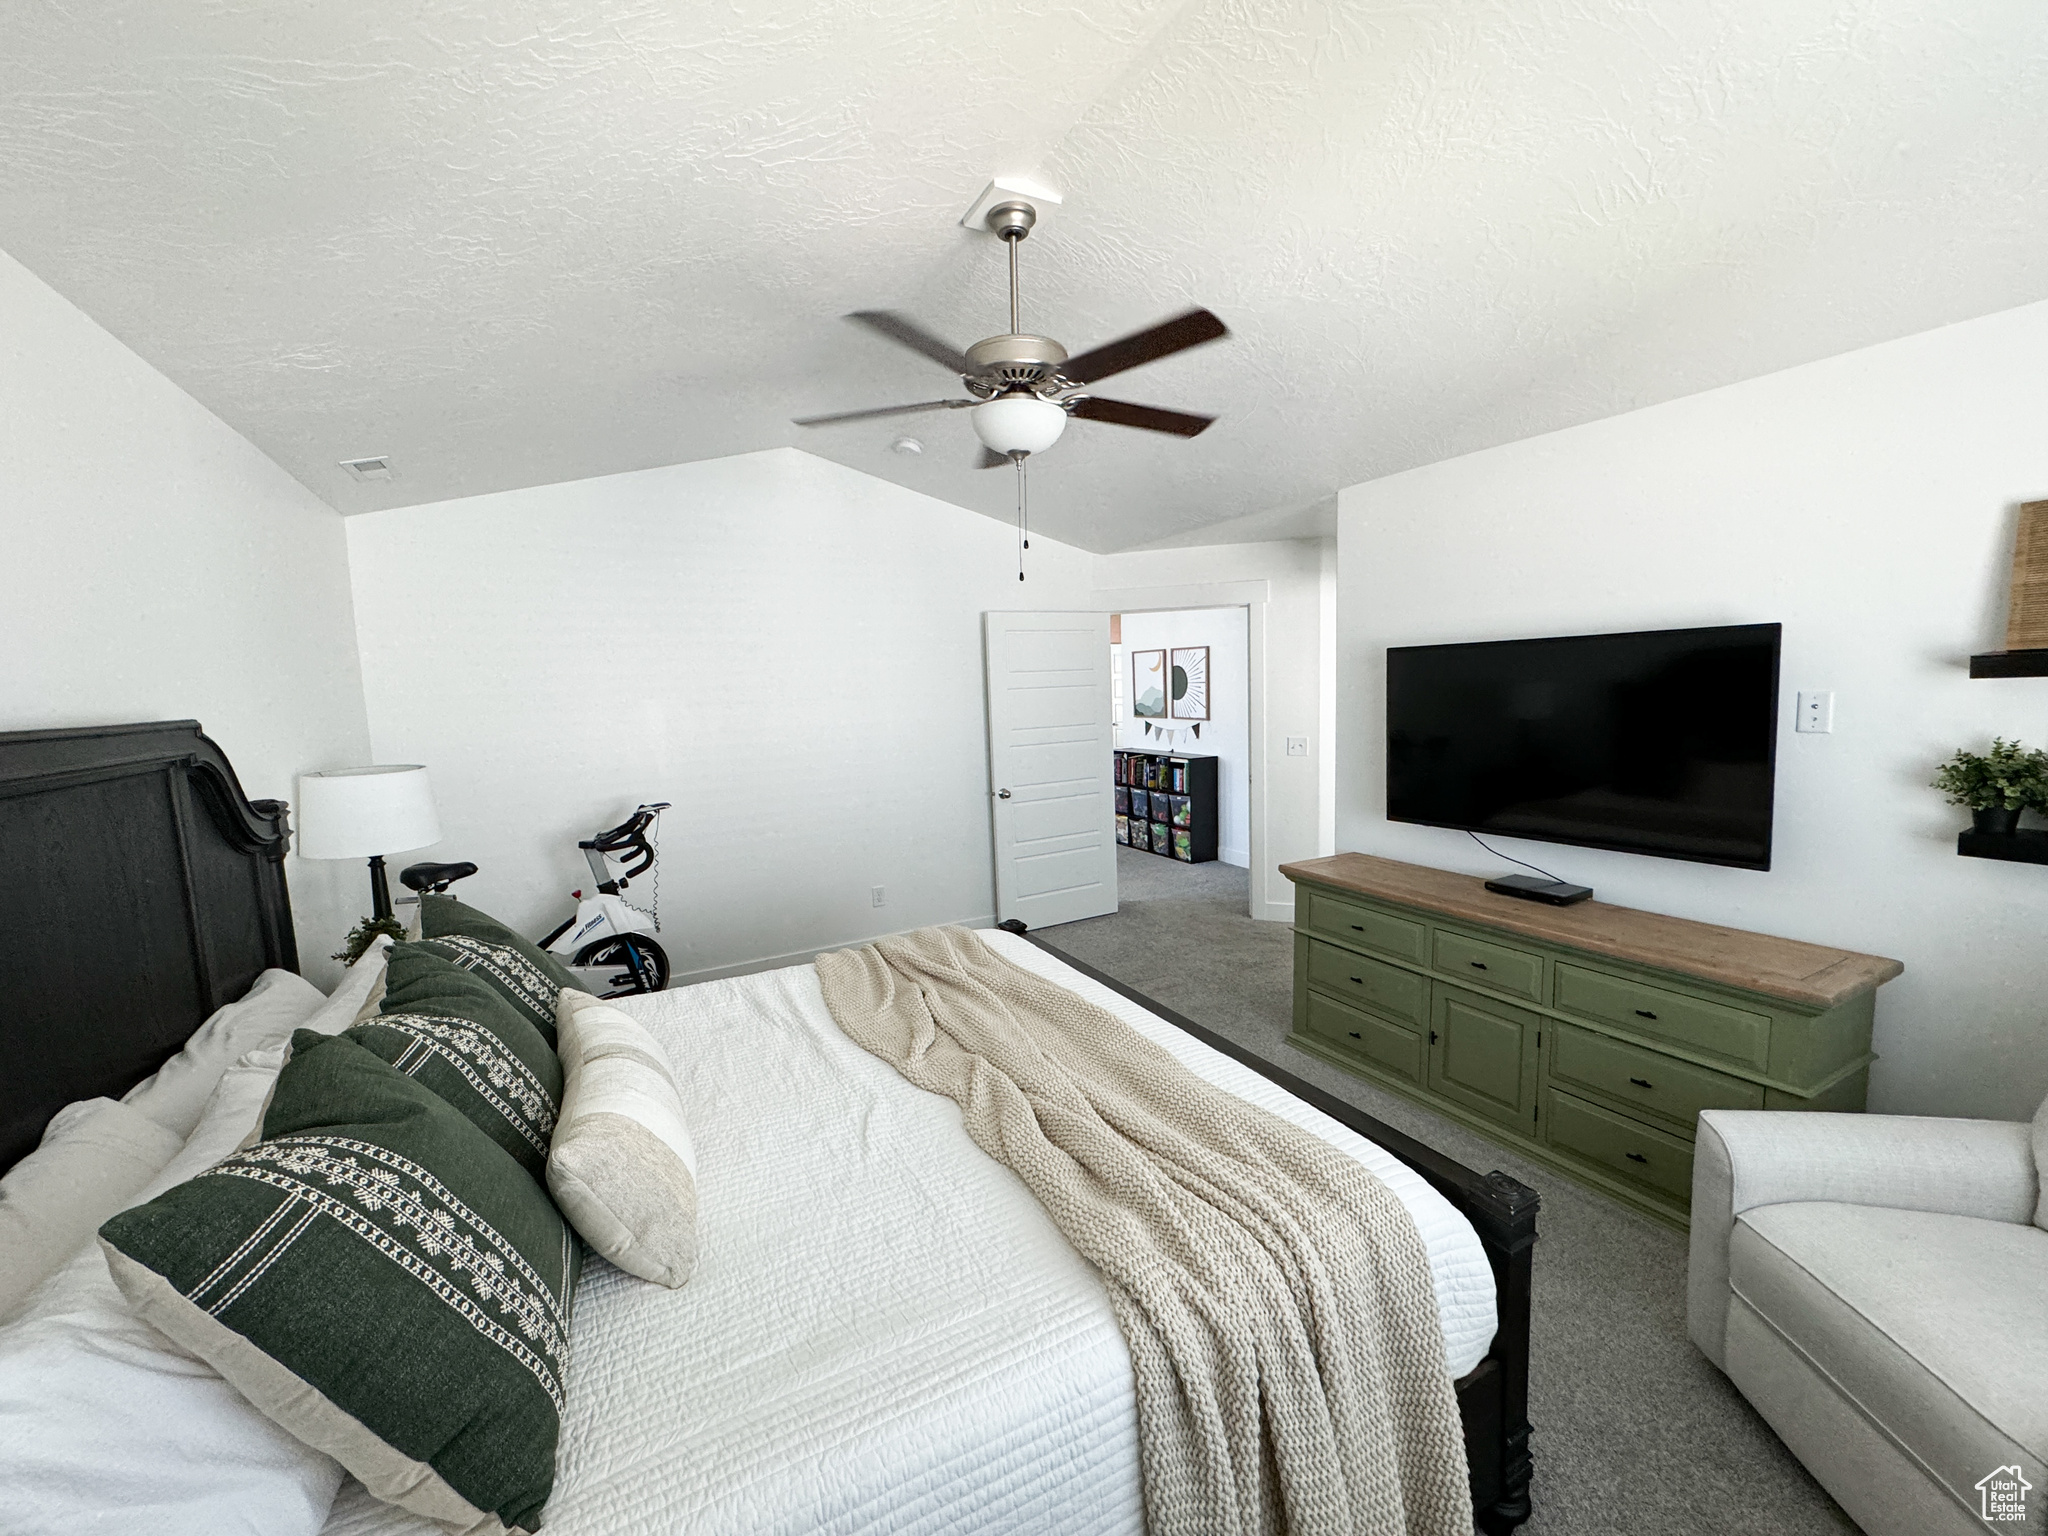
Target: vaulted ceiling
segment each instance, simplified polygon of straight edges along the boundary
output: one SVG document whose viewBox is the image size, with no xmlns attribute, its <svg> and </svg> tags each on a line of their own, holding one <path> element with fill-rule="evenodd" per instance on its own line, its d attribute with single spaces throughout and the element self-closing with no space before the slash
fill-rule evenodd
<svg viewBox="0 0 2048 1536">
<path fill-rule="evenodd" d="M 1093 550 L 1311 529 L 1337 487 L 2048 296 L 2048 9 L 2037 0 L 1227 0 L 866 0 L 675 5 L 674 0 L 358 0 L 346 5 L 15 0 L 0 45 L 0 244 L 346 513 L 791 444 L 976 510 L 1008 516 L 1011 477 L 985 471 L 960 413 L 802 431 L 790 416 L 947 395 L 958 380 L 836 318 L 851 309 L 899 307 L 959 345 L 1005 329 L 1002 247 L 957 222 L 992 174 L 1030 175 L 1065 197 L 1024 248 L 1024 324 L 1079 349 L 1199 302 L 1225 317 L 1233 338 L 1121 377 L 1101 392 L 1222 417 L 1191 442 L 1080 421 L 1032 469 L 1034 524 Z M 336 461 L 389 453 L 395 479 L 357 484 Z M 914 458 L 888 449 L 906 431 L 926 444 Z"/>
</svg>

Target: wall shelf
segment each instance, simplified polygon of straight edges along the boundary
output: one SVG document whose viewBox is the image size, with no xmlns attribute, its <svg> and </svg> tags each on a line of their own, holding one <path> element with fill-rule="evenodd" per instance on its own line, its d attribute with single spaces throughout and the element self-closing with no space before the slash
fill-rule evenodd
<svg viewBox="0 0 2048 1536">
<path fill-rule="evenodd" d="M 1970 677 L 1975 678 L 2048 677 L 2048 648 L 1995 651 L 1973 655 L 1970 660 Z"/>
<path fill-rule="evenodd" d="M 1961 856 L 1994 859 L 2003 861 L 2048 864 L 2048 831 L 2026 830 L 2001 835 L 1965 830 L 1958 835 L 1958 852 Z"/>
</svg>

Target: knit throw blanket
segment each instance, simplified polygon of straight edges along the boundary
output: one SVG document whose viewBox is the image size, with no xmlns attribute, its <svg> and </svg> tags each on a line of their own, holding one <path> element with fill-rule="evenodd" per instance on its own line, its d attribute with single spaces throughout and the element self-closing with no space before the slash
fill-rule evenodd
<svg viewBox="0 0 2048 1536">
<path fill-rule="evenodd" d="M 957 1101 L 976 1144 L 1022 1178 L 1072 1245 L 1101 1273 L 1133 1358 L 1149 1536 L 1472 1536 L 1473 1520 L 1463 1442 L 1424 1245 L 1406 1209 L 1380 1179 L 1317 1137 L 1208 1084 L 1104 1009 L 1003 959 L 967 929 L 929 928 L 816 959 L 827 1007 L 847 1035 L 919 1087 Z"/>
</svg>

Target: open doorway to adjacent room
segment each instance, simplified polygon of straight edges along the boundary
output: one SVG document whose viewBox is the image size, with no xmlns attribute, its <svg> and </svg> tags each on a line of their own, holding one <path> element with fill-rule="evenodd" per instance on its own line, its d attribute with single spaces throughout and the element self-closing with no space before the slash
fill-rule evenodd
<svg viewBox="0 0 2048 1536">
<path fill-rule="evenodd" d="M 1124 899 L 1185 899 L 1249 908 L 1252 849 L 1249 613 L 1244 605 L 1117 613 L 1110 617 L 1113 728 L 1117 757 L 1118 886 Z"/>
</svg>

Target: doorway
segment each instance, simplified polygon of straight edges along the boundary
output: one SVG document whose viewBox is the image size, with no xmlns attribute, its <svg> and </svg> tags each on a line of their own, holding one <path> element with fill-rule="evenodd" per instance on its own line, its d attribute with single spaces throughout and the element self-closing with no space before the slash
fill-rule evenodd
<svg viewBox="0 0 2048 1536">
<path fill-rule="evenodd" d="M 1112 738 L 1118 752 L 1118 882 L 1132 895 L 1161 900 L 1181 898 L 1213 905 L 1220 897 L 1249 912 L 1253 846 L 1250 609 L 1242 605 L 1128 610 L 1110 616 Z"/>
</svg>

